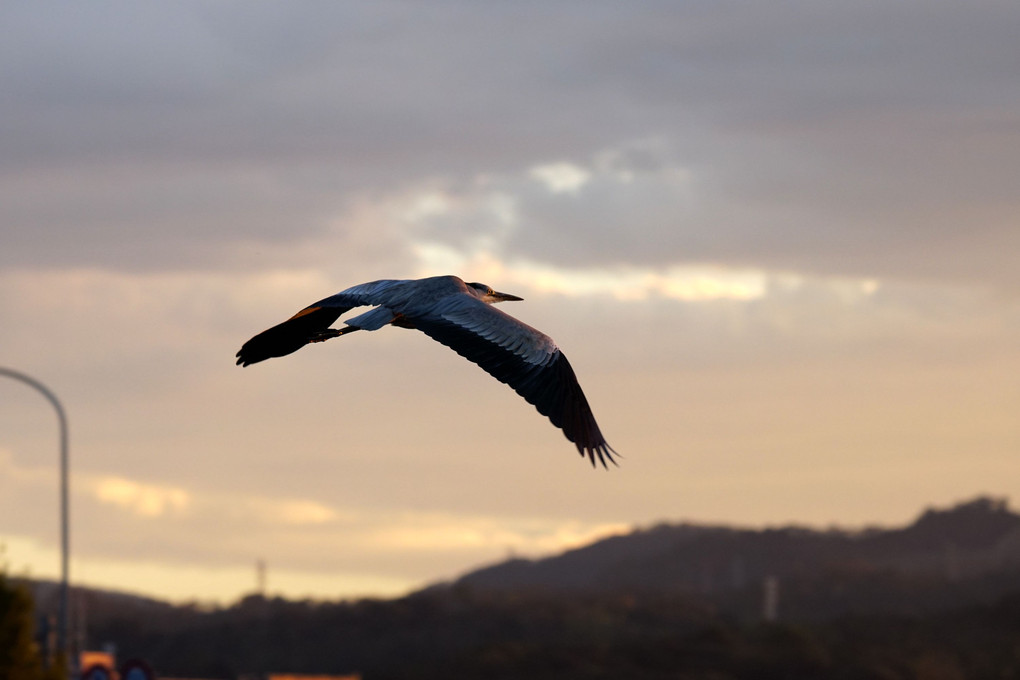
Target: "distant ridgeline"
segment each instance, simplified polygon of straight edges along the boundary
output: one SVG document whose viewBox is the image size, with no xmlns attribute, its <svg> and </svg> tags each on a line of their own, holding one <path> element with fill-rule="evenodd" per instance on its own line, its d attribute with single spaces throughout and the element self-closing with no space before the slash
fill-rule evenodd
<svg viewBox="0 0 1020 680">
<path fill-rule="evenodd" d="M 754 530 L 688 525 L 662 525 L 607 539 L 543 561 L 512 560 L 400 598 L 339 601 L 290 600 L 253 594 L 226 608 L 174 607 L 152 600 L 90 590 L 74 593 L 81 611 L 88 611 L 88 644 L 114 642 L 125 654 L 146 659 L 161 677 L 212 678 L 258 677 L 284 670 L 299 673 L 398 678 L 515 677 L 567 679 L 601 677 L 806 677 L 826 679 L 885 677 L 1003 677 L 1003 670 L 1020 667 L 1020 517 L 1009 510 L 1005 501 L 981 498 L 947 510 L 929 510 L 905 528 L 855 531 L 788 528 Z"/>
<path fill-rule="evenodd" d="M 617 677 L 671 677 L 684 668 L 694 677 L 707 669 L 719 670 L 717 677 L 921 677 L 922 673 L 891 674 L 890 668 L 912 669 L 933 661 L 950 677 L 1000 677 L 1002 668 L 1020 668 L 1020 519 L 1002 499 L 980 498 L 946 510 L 928 510 L 906 528 L 855 531 L 788 528 L 757 530 L 687 525 L 662 525 L 605 540 L 543 560 L 511 560 L 398 599 L 325 602 L 249 596 L 228 607 L 177 606 L 121 594 L 76 589 L 74 601 L 89 623 L 87 644 L 114 643 L 127 654 L 147 659 L 162 677 L 221 678 L 262 675 L 280 670 L 322 674 L 363 673 L 363 677 L 480 677 L 589 678 L 592 667 L 613 668 Z"/>
<path fill-rule="evenodd" d="M 910 526 L 894 529 L 818 530 L 793 526 L 756 530 L 686 524 L 664 524 L 607 539 L 552 557 L 537 560 L 515 559 L 467 573 L 449 586 L 485 590 L 668 592 L 685 592 L 718 600 L 750 590 L 760 593 L 764 580 L 780 580 L 787 604 L 800 591 L 825 591 L 846 601 L 841 610 L 890 597 L 920 597 L 921 605 L 904 607 L 909 610 L 960 603 L 942 598 L 985 599 L 1017 587 L 1016 573 L 1020 570 L 1020 515 L 1009 511 L 1007 499 L 980 497 L 945 510 L 928 509 Z M 965 586 L 962 593 L 938 593 L 947 582 Z M 922 591 L 931 587 L 930 600 Z"/>
<path fill-rule="evenodd" d="M 1020 591 L 1020 516 L 1009 509 L 1007 499 L 980 497 L 948 509 L 928 509 L 911 525 L 897 529 L 821 530 L 793 526 L 756 530 L 686 524 L 664 524 L 605 539 L 546 559 L 512 559 L 424 589 L 420 594 L 440 595 L 449 591 L 567 596 L 574 594 L 678 595 L 740 617 L 760 618 L 767 581 L 778 588 L 778 614 L 781 619 L 821 618 L 852 612 L 920 613 L 959 606 L 988 603 L 1006 593 Z M 159 618 L 179 609 L 166 603 L 126 594 L 76 588 L 78 601 L 87 605 L 93 619 L 104 619 L 108 612 L 145 612 Z M 52 610 L 55 583 L 33 582 L 37 607 L 42 611 Z"/>
</svg>

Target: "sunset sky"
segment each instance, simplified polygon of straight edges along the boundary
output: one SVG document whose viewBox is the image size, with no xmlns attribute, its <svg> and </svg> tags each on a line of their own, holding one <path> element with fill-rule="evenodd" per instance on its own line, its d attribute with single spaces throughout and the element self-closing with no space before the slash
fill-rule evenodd
<svg viewBox="0 0 1020 680">
<path fill-rule="evenodd" d="M 540 556 L 657 521 L 854 527 L 907 524 L 923 509 L 986 494 L 1020 500 L 1020 4 L 1011 1 L 707 2 L 49 2 L 14 0 L 0 4 L 0 364 L 45 382 L 64 402 L 71 425 L 72 582 L 172 599 L 229 602 L 255 589 L 255 562 L 266 560 L 270 594 L 330 598 L 397 594 L 512 555 Z M 525 298 L 501 308 L 551 335 L 571 360 L 608 442 L 623 456 L 619 469 L 593 469 L 552 425 L 504 385 L 420 333 L 394 328 L 352 335 L 242 370 L 233 355 L 247 338 L 325 296 L 364 281 L 448 273 Z M 47 578 L 58 575 L 57 429 L 51 406 L 24 384 L 0 378 L 0 541 L 9 572 Z"/>
</svg>

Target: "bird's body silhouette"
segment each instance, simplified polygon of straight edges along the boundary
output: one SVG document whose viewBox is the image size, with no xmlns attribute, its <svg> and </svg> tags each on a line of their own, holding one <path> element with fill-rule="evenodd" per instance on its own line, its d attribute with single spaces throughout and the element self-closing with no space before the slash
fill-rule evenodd
<svg viewBox="0 0 1020 680">
<path fill-rule="evenodd" d="M 237 353 L 237 364 L 243 366 L 292 353 L 307 344 L 326 340 L 359 330 L 377 330 L 387 325 L 417 329 L 476 364 L 498 380 L 507 384 L 564 432 L 582 456 L 587 455 L 594 466 L 596 456 L 604 467 L 607 460 L 614 463 L 613 450 L 602 435 L 570 364 L 550 337 L 490 305 L 497 302 L 522 300 L 515 296 L 497 292 L 485 284 L 466 283 L 456 276 L 439 276 L 416 280 L 381 280 L 357 285 L 305 307 L 289 319 L 251 338 Z M 329 328 L 344 313 L 359 306 L 373 306 L 371 310 L 345 321 L 344 328 Z"/>
</svg>

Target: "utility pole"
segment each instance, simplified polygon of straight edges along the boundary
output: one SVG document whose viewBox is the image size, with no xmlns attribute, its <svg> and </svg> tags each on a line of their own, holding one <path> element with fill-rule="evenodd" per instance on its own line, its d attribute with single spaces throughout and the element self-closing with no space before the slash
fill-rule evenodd
<svg viewBox="0 0 1020 680">
<path fill-rule="evenodd" d="M 265 597 L 266 591 L 266 563 L 264 559 L 259 559 L 256 564 L 256 594 L 262 597 Z"/>
<path fill-rule="evenodd" d="M 769 623 L 775 623 L 778 619 L 778 615 L 780 592 L 780 583 L 778 578 L 773 575 L 767 575 L 763 581 L 763 620 Z"/>
<path fill-rule="evenodd" d="M 68 442 L 68 432 L 67 419 L 62 405 L 53 392 L 40 382 L 25 374 L 5 367 L 0 367 L 0 375 L 9 377 L 31 386 L 42 394 L 52 405 L 56 411 L 59 425 L 60 449 L 60 514 L 61 536 L 61 581 L 59 599 L 57 642 L 57 648 L 64 653 L 69 670 L 73 672 L 75 664 L 69 649 L 68 622 L 69 560 L 69 519 Z"/>
</svg>

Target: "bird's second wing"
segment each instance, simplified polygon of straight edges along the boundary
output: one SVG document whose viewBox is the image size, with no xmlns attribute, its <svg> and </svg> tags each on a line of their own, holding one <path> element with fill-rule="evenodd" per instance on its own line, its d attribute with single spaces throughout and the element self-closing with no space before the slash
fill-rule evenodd
<svg viewBox="0 0 1020 680">
<path fill-rule="evenodd" d="M 387 294 L 398 290 L 403 281 L 393 280 L 380 280 L 355 286 L 323 299 L 301 310 L 289 319 L 249 339 L 236 354 L 238 365 L 245 366 L 275 357 L 281 357 L 294 352 L 315 339 L 342 315 L 354 307 L 375 304 Z"/>
<path fill-rule="evenodd" d="M 281 357 L 292 353 L 312 341 L 316 333 L 324 331 L 337 319 L 350 308 L 317 306 L 313 305 L 302 310 L 289 319 L 258 334 L 246 342 L 236 354 L 238 365 L 247 366 L 274 357 Z"/>
<path fill-rule="evenodd" d="M 411 319 L 416 328 L 479 366 L 498 380 L 508 385 L 563 431 L 568 440 L 574 443 L 582 456 L 587 455 L 594 465 L 596 456 L 604 467 L 607 459 L 614 464 L 613 451 L 601 433 L 585 396 L 567 359 L 548 336 L 516 319 L 474 298 L 466 296 L 454 296 L 446 300 L 429 314 Z"/>
</svg>

